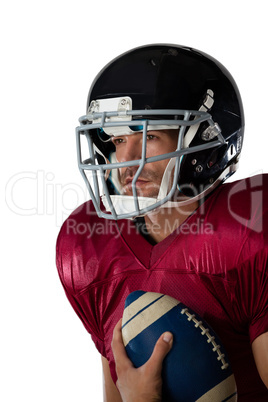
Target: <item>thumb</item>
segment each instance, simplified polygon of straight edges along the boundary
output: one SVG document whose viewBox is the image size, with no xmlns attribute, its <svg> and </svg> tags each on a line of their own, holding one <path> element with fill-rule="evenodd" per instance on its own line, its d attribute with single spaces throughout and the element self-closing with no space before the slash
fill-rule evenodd
<svg viewBox="0 0 268 402">
<path fill-rule="evenodd" d="M 173 341 L 173 335 L 169 332 L 164 332 L 160 337 L 156 343 L 152 354 L 146 364 L 152 373 L 157 376 L 157 375 L 161 375 L 162 368 L 162 364 L 164 359 L 172 347 Z"/>
</svg>

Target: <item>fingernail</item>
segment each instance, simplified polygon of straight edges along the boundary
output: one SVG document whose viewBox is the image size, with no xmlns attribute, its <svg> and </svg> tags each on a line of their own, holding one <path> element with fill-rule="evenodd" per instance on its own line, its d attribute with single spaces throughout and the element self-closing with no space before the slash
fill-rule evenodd
<svg viewBox="0 0 268 402">
<path fill-rule="evenodd" d="M 167 342 L 165 343 L 170 343 L 170 342 L 172 339 L 172 334 L 169 332 L 165 332 L 167 333 L 164 333 L 163 337 L 163 341 Z"/>
</svg>

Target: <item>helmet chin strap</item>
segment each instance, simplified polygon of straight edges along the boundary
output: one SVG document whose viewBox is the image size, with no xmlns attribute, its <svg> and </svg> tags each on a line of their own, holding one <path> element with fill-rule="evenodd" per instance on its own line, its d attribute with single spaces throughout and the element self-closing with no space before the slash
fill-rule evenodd
<svg viewBox="0 0 268 402">
<path fill-rule="evenodd" d="M 202 192 L 196 196 L 190 198 L 183 195 L 181 201 L 168 201 L 154 208 L 151 207 L 155 204 L 162 199 L 149 197 L 137 197 L 140 211 L 141 210 L 148 208 L 151 210 L 144 212 L 146 213 L 140 214 L 134 215 L 127 219 L 132 219 L 138 216 L 152 215 L 156 213 L 163 208 L 179 208 L 186 205 L 193 203 L 202 199 L 211 193 L 219 184 L 223 182 L 226 178 L 237 170 L 238 163 L 236 163 L 227 167 L 218 178 L 215 182 L 208 187 Z M 122 214 L 126 214 L 133 213 L 136 209 L 135 202 L 135 198 L 133 196 L 119 195 L 111 195 L 110 197 L 117 215 Z M 101 198 L 107 212 L 111 212 L 111 208 L 105 194 Z M 167 180 L 163 186 L 163 190 L 160 185 L 160 192 L 164 194 L 166 191 L 165 187 L 168 187 Z M 166 180 L 164 176 L 169 173 L 165 173 L 162 180 Z M 172 166 L 172 163 L 169 165 Z"/>
<path fill-rule="evenodd" d="M 168 163 L 164 172 L 161 182 L 158 195 L 156 198 L 150 197 L 146 197 L 138 196 L 137 198 L 140 210 L 151 207 L 158 202 L 164 199 L 167 195 L 169 190 L 170 184 L 170 179 L 176 162 L 176 158 L 172 158 Z M 121 214 L 130 213 L 134 210 L 135 212 L 135 197 L 131 196 L 121 195 L 111 195 L 110 197 L 116 212 L 116 214 Z M 171 208 L 178 207 L 183 205 L 187 205 L 193 202 L 193 199 L 188 198 L 184 197 L 184 199 L 180 201 L 176 202 L 172 201 L 168 201 L 157 207 L 153 211 L 149 211 L 143 215 L 149 215 L 153 213 L 162 208 Z M 108 202 L 107 198 L 104 194 L 101 198 L 106 210 L 111 213 L 111 209 Z M 118 179 L 118 175 L 113 175 L 113 183 L 115 180 L 118 190 L 118 184 L 121 188 L 121 185 Z"/>
<path fill-rule="evenodd" d="M 150 207 L 155 204 L 159 201 L 163 200 L 167 195 L 169 190 L 170 184 L 170 179 L 176 162 L 176 158 L 171 158 L 168 163 L 164 172 L 159 189 L 158 195 L 156 198 L 152 197 L 145 197 L 139 196 L 137 197 L 139 206 L 139 209 L 143 210 L 142 209 Z M 135 206 L 135 197 L 131 196 L 121 195 L 110 195 L 111 199 L 114 206 L 117 214 L 129 213 L 136 209 Z M 112 181 L 115 186 L 119 192 L 122 188 L 118 175 L 118 171 L 112 171 Z M 178 202 L 169 201 L 157 207 L 157 209 L 171 207 L 178 207 L 182 201 Z M 102 201 L 107 211 L 111 212 L 110 206 L 107 201 L 107 198 L 104 194 L 102 197 Z M 111 162 L 116 162 L 115 153 L 111 157 Z M 189 199 L 187 202 L 183 201 L 183 202 L 189 204 Z"/>
<path fill-rule="evenodd" d="M 238 162 L 235 164 L 233 164 L 227 167 L 218 178 L 214 183 L 207 187 L 204 191 L 197 195 L 193 197 L 190 197 L 182 196 L 181 201 L 168 201 L 155 209 L 147 213 L 148 216 L 155 214 L 159 210 L 163 208 L 179 208 L 190 204 L 200 200 L 206 197 L 207 196 L 227 178 L 237 170 L 238 166 Z"/>
</svg>

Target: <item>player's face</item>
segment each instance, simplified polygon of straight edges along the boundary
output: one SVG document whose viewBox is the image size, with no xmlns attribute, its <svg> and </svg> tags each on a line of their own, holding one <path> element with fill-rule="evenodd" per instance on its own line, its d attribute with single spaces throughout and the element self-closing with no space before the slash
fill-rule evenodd
<svg viewBox="0 0 268 402">
<path fill-rule="evenodd" d="M 137 193 L 139 196 L 150 197 L 157 197 L 163 174 L 170 159 L 150 163 L 145 165 L 136 183 Z M 147 136 L 146 158 L 175 151 L 177 147 L 178 134 L 178 130 L 157 130 L 155 131 L 148 131 Z M 142 150 L 142 133 L 136 133 L 134 134 L 118 137 L 113 137 L 112 140 L 116 148 L 116 157 L 119 162 L 123 162 L 140 159 Z M 132 181 L 139 166 L 131 166 L 133 167 L 122 168 L 120 169 L 119 176 L 120 183 L 123 189 L 121 194 L 128 195 L 133 195 L 132 186 Z"/>
</svg>

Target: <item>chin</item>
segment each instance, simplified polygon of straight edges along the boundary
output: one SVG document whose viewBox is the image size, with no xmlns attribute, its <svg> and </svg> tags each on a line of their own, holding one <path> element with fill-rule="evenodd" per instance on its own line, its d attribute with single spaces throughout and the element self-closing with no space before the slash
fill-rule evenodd
<svg viewBox="0 0 268 402">
<path fill-rule="evenodd" d="M 158 195 L 158 190 L 153 192 L 151 191 L 139 191 L 139 189 L 137 189 L 137 193 L 138 197 L 142 197 L 153 198 L 157 199 Z M 122 195 L 129 196 L 133 196 L 133 192 L 131 191 L 123 191 Z"/>
<path fill-rule="evenodd" d="M 157 199 L 159 191 L 159 187 L 154 185 L 155 186 L 149 186 L 152 188 L 147 188 L 149 187 L 147 184 L 146 188 L 139 188 L 142 186 L 136 186 L 137 194 L 140 197 L 144 197 L 153 198 Z M 123 190 L 122 195 L 131 196 L 133 196 L 133 193 L 132 188 L 126 188 L 124 189 Z"/>
</svg>

